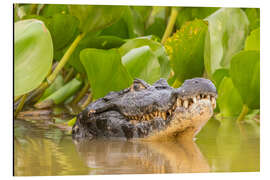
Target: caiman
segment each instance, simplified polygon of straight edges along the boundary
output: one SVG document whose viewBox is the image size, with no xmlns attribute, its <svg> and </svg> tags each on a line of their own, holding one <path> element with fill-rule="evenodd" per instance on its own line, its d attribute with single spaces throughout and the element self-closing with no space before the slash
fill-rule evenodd
<svg viewBox="0 0 270 180">
<path fill-rule="evenodd" d="M 118 92 L 110 92 L 104 97 L 99 99 L 88 105 L 87 108 L 78 114 L 76 122 L 72 128 L 72 135 L 74 139 L 110 138 L 117 138 L 122 137 L 127 139 L 136 138 L 150 138 L 158 139 L 176 137 L 189 137 L 193 138 L 207 122 L 211 117 L 216 106 L 217 91 L 214 85 L 210 80 L 202 78 L 192 78 L 194 79 L 185 80 L 181 87 L 177 88 L 170 87 L 165 79 L 161 79 L 151 85 L 140 79 L 135 79 L 131 86 Z"/>
</svg>

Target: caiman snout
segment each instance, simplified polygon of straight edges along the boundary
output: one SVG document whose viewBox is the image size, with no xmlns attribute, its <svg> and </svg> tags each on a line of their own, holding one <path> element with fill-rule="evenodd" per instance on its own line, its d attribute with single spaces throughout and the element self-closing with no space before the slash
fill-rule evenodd
<svg viewBox="0 0 270 180">
<path fill-rule="evenodd" d="M 201 94 L 210 95 L 216 98 L 217 96 L 217 91 L 215 86 L 210 80 L 202 78 L 192 78 L 194 79 L 185 80 L 181 87 L 174 89 L 173 95 L 179 97 L 187 97 L 196 96 Z"/>
</svg>

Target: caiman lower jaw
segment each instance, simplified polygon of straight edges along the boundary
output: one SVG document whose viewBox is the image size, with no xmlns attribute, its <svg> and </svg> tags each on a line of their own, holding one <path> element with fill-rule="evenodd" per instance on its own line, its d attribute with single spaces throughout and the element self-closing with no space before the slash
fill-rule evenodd
<svg viewBox="0 0 270 180">
<path fill-rule="evenodd" d="M 155 131 L 149 135 L 146 139 L 146 140 L 155 141 L 160 141 L 172 139 L 176 138 L 185 139 L 191 139 L 195 137 L 195 136 L 213 115 L 213 112 L 216 105 L 216 100 L 214 96 L 214 98 L 206 96 L 205 98 L 204 95 L 202 99 L 202 97 L 198 98 L 197 96 L 196 103 L 193 102 L 188 104 L 188 106 L 187 107 L 185 101 L 181 103 L 183 105 L 179 106 L 176 106 L 176 107 L 171 116 L 165 128 L 161 130 Z M 180 101 L 178 99 L 178 105 L 180 105 Z"/>
</svg>

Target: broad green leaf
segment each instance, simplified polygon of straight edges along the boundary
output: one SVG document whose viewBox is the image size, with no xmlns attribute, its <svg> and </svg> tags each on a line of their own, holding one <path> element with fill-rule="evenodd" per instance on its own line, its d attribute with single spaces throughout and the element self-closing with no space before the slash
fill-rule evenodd
<svg viewBox="0 0 270 180">
<path fill-rule="evenodd" d="M 145 21 L 143 21 L 143 18 L 138 12 L 131 8 L 129 8 L 130 15 L 124 17 L 126 22 L 127 22 L 129 32 L 129 36 L 130 38 L 134 38 L 138 36 L 142 36 L 144 35 Z"/>
<path fill-rule="evenodd" d="M 72 127 L 76 122 L 77 118 L 78 117 L 75 117 L 71 119 L 67 122 L 68 125 Z"/>
<path fill-rule="evenodd" d="M 207 72 L 208 76 L 212 77 L 216 70 L 222 68 L 229 68 L 231 59 L 233 55 L 243 49 L 245 40 L 248 33 L 248 27 L 249 23 L 246 15 L 241 9 L 237 8 L 221 8 L 221 9 L 212 14 L 205 19 L 208 21 L 208 32 L 206 36 L 204 54 L 205 67 Z"/>
<path fill-rule="evenodd" d="M 167 7 L 153 7 L 152 11 L 149 17 L 147 22 L 145 31 L 145 35 L 154 35 L 160 38 L 161 39 L 163 35 L 167 25 L 166 16 L 166 8 L 169 8 Z"/>
<path fill-rule="evenodd" d="M 231 117 L 239 115 L 241 111 L 243 103 L 240 95 L 236 88 L 235 88 L 231 79 L 232 78 L 226 77 L 224 77 L 220 84 L 218 88 L 218 96 L 217 103 L 219 107 L 221 115 L 227 117 Z"/>
<path fill-rule="evenodd" d="M 132 79 L 131 77 L 121 62 L 121 57 L 118 51 L 114 49 L 110 50 L 91 49 L 85 49 L 81 51 L 80 55 L 80 59 L 87 73 L 94 99 L 97 99 L 104 96 L 111 91 L 118 91 L 128 87 L 132 83 Z"/>
<path fill-rule="evenodd" d="M 260 28 L 256 28 L 258 29 L 253 30 L 249 36 L 247 38 L 245 44 L 245 50 L 256 50 L 260 51 Z"/>
<path fill-rule="evenodd" d="M 62 14 L 56 14 L 52 16 L 52 17 L 48 22 L 48 29 L 49 29 L 53 40 L 54 50 L 58 50 L 63 48 L 69 44 L 70 43 L 71 43 L 74 38 L 77 31 L 78 26 L 79 22 L 74 16 Z"/>
<path fill-rule="evenodd" d="M 200 20 L 194 20 L 183 25 L 181 29 L 176 32 L 176 33 L 165 41 L 165 47 L 170 57 L 171 66 L 179 82 L 183 82 L 186 79 L 190 79 L 190 78 L 202 76 L 204 68 L 203 53 L 204 46 L 205 34 L 207 30 L 207 25 L 204 21 Z"/>
<path fill-rule="evenodd" d="M 232 57 L 230 70 L 230 74 L 234 85 L 238 90 L 242 98 L 244 104 L 246 104 L 249 108 L 256 109 L 260 108 L 260 55 L 259 51 L 241 51 Z"/>
<path fill-rule="evenodd" d="M 143 23 L 141 18 L 136 11 L 135 11 L 129 7 L 128 6 L 125 10 L 125 11 L 120 20 L 110 26 L 102 31 L 100 35 L 106 35 L 115 36 L 128 39 L 129 38 L 133 38 L 143 34 L 144 30 L 144 23 Z"/>
<path fill-rule="evenodd" d="M 45 7 L 41 9 L 40 14 L 41 16 L 46 17 L 52 17 L 53 15 L 61 13 L 62 14 L 66 14 L 68 13 L 68 9 L 67 5 L 63 4 L 47 4 L 44 6 Z"/>
<path fill-rule="evenodd" d="M 122 18 L 118 20 L 118 21 L 107 28 L 106 28 L 102 31 L 100 35 L 111 36 L 115 36 L 120 38 L 124 38 L 128 39 L 129 38 L 129 34 L 127 25 L 124 19 Z"/>
<path fill-rule="evenodd" d="M 151 84 L 152 84 L 159 79 L 160 79 L 161 74 L 160 69 L 160 65 L 158 60 L 156 56 L 154 55 L 149 46 L 144 46 L 137 48 L 133 49 L 127 53 L 122 57 L 122 62 L 124 66 L 125 66 L 129 73 L 133 78 L 138 78 L 142 79 Z"/>
<path fill-rule="evenodd" d="M 244 10 L 248 18 L 250 23 L 249 26 L 250 31 L 254 30 L 255 29 L 260 27 L 260 9 L 258 8 L 247 8 Z"/>
<path fill-rule="evenodd" d="M 141 18 L 143 22 L 147 21 L 147 20 L 149 17 L 151 13 L 152 7 L 150 6 L 131 6 L 132 9 L 138 13 Z"/>
<path fill-rule="evenodd" d="M 160 45 L 160 43 L 147 38 L 148 37 L 140 37 L 142 38 L 131 39 L 129 40 L 119 48 L 119 51 L 122 57 L 126 54 L 133 49 L 138 48 L 144 46 L 149 46 L 153 54 L 154 54 L 160 65 L 160 77 L 167 78 L 168 78 L 170 71 L 171 71 L 169 63 L 169 60 L 166 53 L 165 49 L 161 43 Z"/>
<path fill-rule="evenodd" d="M 68 62 L 71 65 L 78 71 L 81 73 L 85 73 L 85 71 L 83 65 L 81 64 L 80 57 L 80 51 L 87 48 L 107 49 L 108 49 L 120 47 L 125 41 L 122 39 L 115 36 L 96 36 L 89 34 L 82 40 L 81 41 L 72 54 Z"/>
<path fill-rule="evenodd" d="M 52 64 L 53 54 L 53 46 L 51 36 L 48 30 L 42 21 L 32 19 L 27 20 L 17 21 L 14 28 L 15 29 L 14 34 L 14 75 L 15 97 L 29 92 L 37 87 L 43 81 L 50 70 Z"/>
<path fill-rule="evenodd" d="M 213 75 L 213 79 L 216 87 L 220 87 L 219 86 L 224 77 L 229 77 L 229 70 L 227 69 L 218 69 L 218 71 L 217 69 Z"/>
<path fill-rule="evenodd" d="M 220 8 L 210 7 L 184 7 L 180 9 L 176 20 L 176 25 L 179 30 L 183 24 L 188 21 L 191 21 L 195 19 L 203 19 L 213 13 Z"/>
<path fill-rule="evenodd" d="M 111 25 L 121 18 L 122 15 L 126 8 L 125 6 L 121 6 L 97 5 L 68 5 L 70 13 L 78 18 L 80 22 L 79 28 L 82 32 L 86 33 L 91 32 L 95 32 L 103 29 Z"/>
</svg>

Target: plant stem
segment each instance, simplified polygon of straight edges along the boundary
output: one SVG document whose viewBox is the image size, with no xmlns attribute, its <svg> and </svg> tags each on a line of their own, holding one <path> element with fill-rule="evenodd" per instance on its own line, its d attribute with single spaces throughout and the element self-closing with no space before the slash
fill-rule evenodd
<svg viewBox="0 0 270 180">
<path fill-rule="evenodd" d="M 19 95 L 19 96 L 14 97 L 14 102 L 18 101 L 22 96 L 23 95 Z"/>
<path fill-rule="evenodd" d="M 245 116 L 248 112 L 249 110 L 247 105 L 245 103 L 242 108 L 242 110 L 240 114 L 237 119 L 237 123 L 238 122 L 244 121 L 243 120 Z"/>
<path fill-rule="evenodd" d="M 60 72 L 67 62 L 69 58 L 81 40 L 85 35 L 85 33 L 81 33 L 83 34 L 79 34 L 68 49 L 62 58 L 59 62 L 57 66 L 50 76 L 47 79 L 48 83 L 51 84 L 55 79 L 59 72 Z"/>
<path fill-rule="evenodd" d="M 16 117 L 17 114 L 19 114 L 17 113 L 21 111 L 23 107 L 28 94 L 24 94 L 26 95 L 23 95 L 19 104 L 15 112 L 14 116 Z"/>
<path fill-rule="evenodd" d="M 72 104 L 76 104 L 81 100 L 85 93 L 87 93 L 88 90 L 90 86 L 91 85 L 87 82 L 88 83 L 85 83 L 84 87 L 83 87 L 76 97 L 72 102 Z"/>
<path fill-rule="evenodd" d="M 74 71 L 74 68 L 71 68 L 68 72 L 64 80 L 64 83 L 67 83 L 71 78 Z"/>
<path fill-rule="evenodd" d="M 38 4 L 32 4 L 31 7 L 31 14 L 37 14 L 37 10 Z"/>
<path fill-rule="evenodd" d="M 173 30 L 173 28 L 175 24 L 176 18 L 178 14 L 178 9 L 174 7 L 172 7 L 169 21 L 167 25 L 166 29 L 162 38 L 161 43 L 164 44 L 166 40 L 171 34 Z"/>
<path fill-rule="evenodd" d="M 91 102 L 92 98 L 92 93 L 89 93 L 88 97 L 87 98 L 83 104 L 82 104 L 81 108 L 84 109 L 85 109 L 87 105 Z"/>
</svg>

